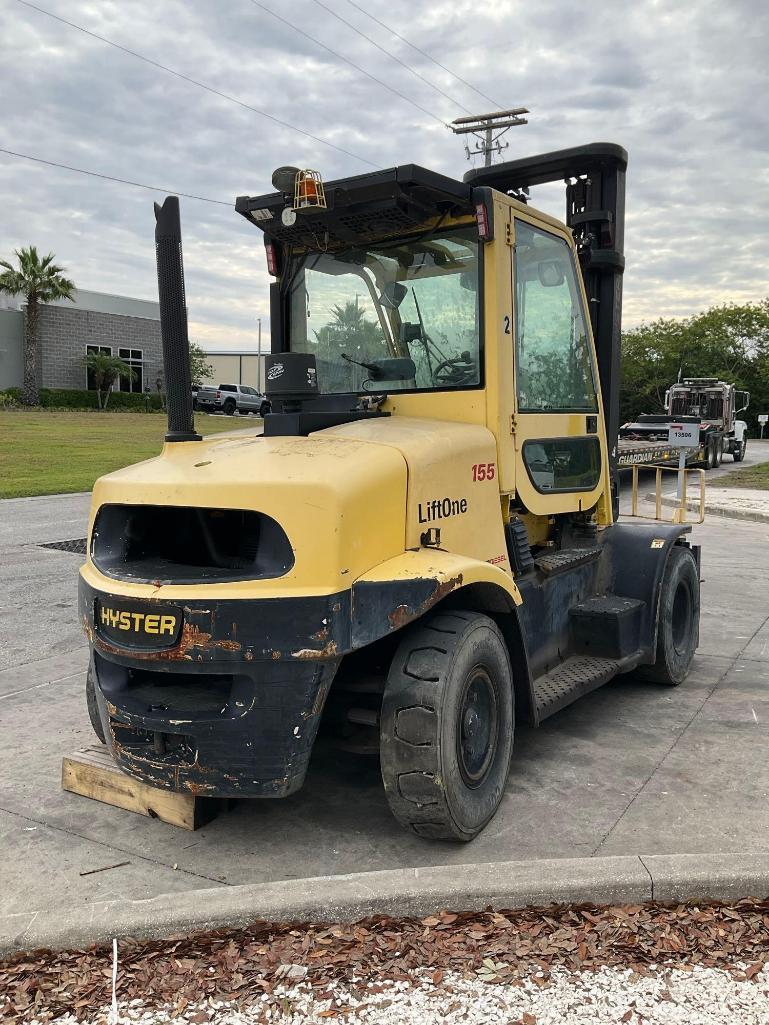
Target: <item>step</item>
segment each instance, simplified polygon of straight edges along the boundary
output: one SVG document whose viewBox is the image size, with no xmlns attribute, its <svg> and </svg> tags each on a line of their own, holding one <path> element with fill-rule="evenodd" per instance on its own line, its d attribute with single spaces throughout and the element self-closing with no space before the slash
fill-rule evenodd
<svg viewBox="0 0 769 1025">
<path fill-rule="evenodd" d="M 620 668 L 620 663 L 613 659 L 577 655 L 571 657 L 550 672 L 536 679 L 533 685 L 537 717 L 540 721 L 565 707 L 573 701 L 606 683 L 616 675 Z"/>
<path fill-rule="evenodd" d="M 603 549 L 599 547 L 562 549 L 539 555 L 535 559 L 535 564 L 537 568 L 547 575 L 551 575 L 571 569 L 579 565 L 592 562 L 599 558 Z"/>
<path fill-rule="evenodd" d="M 589 656 L 613 659 L 621 659 L 637 651 L 640 645 L 641 630 L 646 604 L 643 600 L 610 594 L 591 597 L 570 608 L 571 627 L 575 653 Z"/>
</svg>

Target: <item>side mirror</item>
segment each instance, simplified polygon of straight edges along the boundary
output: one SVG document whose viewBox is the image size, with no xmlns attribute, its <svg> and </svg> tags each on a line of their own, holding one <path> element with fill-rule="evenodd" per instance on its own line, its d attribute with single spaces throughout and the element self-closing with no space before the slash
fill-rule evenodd
<svg viewBox="0 0 769 1025">
<path fill-rule="evenodd" d="M 407 357 L 396 357 L 376 360 L 372 365 L 370 372 L 370 381 L 404 381 L 413 380 L 416 375 L 416 369 L 414 361 Z"/>
<path fill-rule="evenodd" d="M 392 309 L 397 309 L 400 305 L 408 292 L 408 288 L 399 282 L 388 282 L 384 287 L 379 297 L 379 301 L 385 308 Z"/>
<path fill-rule="evenodd" d="M 551 260 L 540 261 L 537 265 L 537 271 L 540 284 L 544 287 L 556 287 L 562 285 L 565 279 L 561 261 L 555 259 Z"/>
</svg>

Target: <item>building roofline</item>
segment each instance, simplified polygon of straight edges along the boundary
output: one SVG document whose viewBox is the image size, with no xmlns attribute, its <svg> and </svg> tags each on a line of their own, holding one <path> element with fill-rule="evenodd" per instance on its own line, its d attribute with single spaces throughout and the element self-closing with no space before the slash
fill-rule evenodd
<svg viewBox="0 0 769 1025">
<path fill-rule="evenodd" d="M 225 349 L 212 349 L 206 348 L 205 344 L 197 343 L 202 348 L 206 355 L 212 356 L 221 355 L 237 355 L 264 356 L 270 354 L 262 349 L 261 353 L 258 349 L 235 349 L 231 348 Z"/>
</svg>

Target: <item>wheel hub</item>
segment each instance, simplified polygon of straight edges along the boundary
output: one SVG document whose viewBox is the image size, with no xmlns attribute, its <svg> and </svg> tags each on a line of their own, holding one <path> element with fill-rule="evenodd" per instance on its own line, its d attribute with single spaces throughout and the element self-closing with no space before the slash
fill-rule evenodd
<svg viewBox="0 0 769 1025">
<path fill-rule="evenodd" d="M 487 669 L 477 665 L 469 674 L 465 683 L 461 700 L 457 736 L 458 759 L 461 775 L 468 786 L 474 788 L 482 783 L 493 761 L 498 739 L 498 708 L 495 690 Z"/>
</svg>

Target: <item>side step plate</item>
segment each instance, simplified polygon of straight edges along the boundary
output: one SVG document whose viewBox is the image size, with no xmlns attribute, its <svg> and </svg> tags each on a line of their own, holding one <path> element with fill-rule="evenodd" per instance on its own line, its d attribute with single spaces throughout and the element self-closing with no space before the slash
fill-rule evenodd
<svg viewBox="0 0 769 1025">
<path fill-rule="evenodd" d="M 595 561 L 601 556 L 602 551 L 601 547 L 589 548 L 563 549 L 539 556 L 534 560 L 537 568 L 548 576 L 573 569 L 577 566 Z"/>
<path fill-rule="evenodd" d="M 621 667 L 620 662 L 612 659 L 582 656 L 573 656 L 549 673 L 536 679 L 533 684 L 537 718 L 540 721 L 560 710 L 575 700 L 606 683 L 617 674 Z"/>
</svg>

